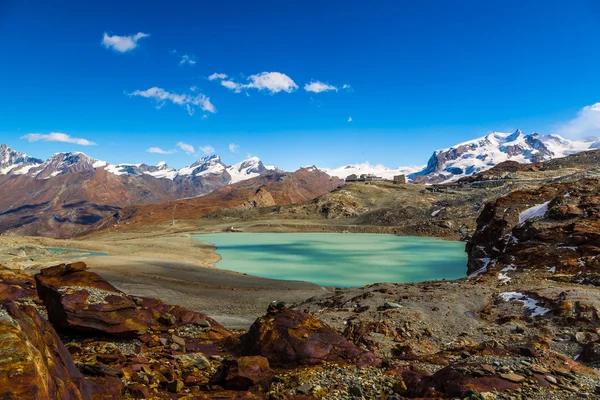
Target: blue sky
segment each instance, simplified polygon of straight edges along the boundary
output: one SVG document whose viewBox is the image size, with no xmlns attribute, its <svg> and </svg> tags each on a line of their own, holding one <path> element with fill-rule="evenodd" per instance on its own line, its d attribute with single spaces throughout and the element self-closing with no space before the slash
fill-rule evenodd
<svg viewBox="0 0 600 400">
<path fill-rule="evenodd" d="M 521 129 L 526 132 L 559 133 L 575 137 L 596 132 L 600 127 L 600 89 L 598 70 L 600 63 L 600 4 L 594 0 L 456 1 L 246 1 L 82 1 L 0 0 L 0 142 L 42 159 L 55 152 L 76 150 L 113 163 L 165 161 L 178 168 L 213 150 L 230 164 L 250 154 L 287 170 L 310 164 L 327 167 L 367 161 L 393 166 L 424 164 L 434 150 L 495 131 Z M 185 152 L 178 143 L 192 145 L 195 152 Z M 150 148 L 159 148 L 172 154 L 149 153 Z"/>
</svg>

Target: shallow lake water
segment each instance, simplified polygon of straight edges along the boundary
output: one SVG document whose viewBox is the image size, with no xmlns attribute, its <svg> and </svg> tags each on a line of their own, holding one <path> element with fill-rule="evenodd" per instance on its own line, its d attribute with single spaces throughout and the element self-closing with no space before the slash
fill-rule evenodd
<svg viewBox="0 0 600 400">
<path fill-rule="evenodd" d="M 308 281 L 321 285 L 347 287 L 361 286 L 379 282 L 417 282 L 430 280 L 453 279 L 465 277 L 467 257 L 464 243 L 424 237 L 404 237 L 392 235 L 372 234 L 310 233 L 218 233 L 194 235 L 200 241 L 214 244 L 217 248 L 216 252 L 223 258 L 215 265 L 220 268 L 267 278 Z"/>
<path fill-rule="evenodd" d="M 49 247 L 45 250 L 47 250 L 53 253 L 60 254 L 68 254 L 64 257 L 67 258 L 89 257 L 93 256 L 108 256 L 108 253 L 90 251 L 82 250 L 67 249 L 61 248 Z"/>
</svg>

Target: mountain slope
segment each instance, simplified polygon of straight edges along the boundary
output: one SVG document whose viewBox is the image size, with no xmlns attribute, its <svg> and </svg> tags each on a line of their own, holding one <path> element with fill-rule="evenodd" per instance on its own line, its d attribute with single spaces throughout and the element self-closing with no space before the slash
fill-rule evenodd
<svg viewBox="0 0 600 400">
<path fill-rule="evenodd" d="M 201 197 L 171 201 L 157 204 L 137 205 L 126 207 L 115 214 L 98 223 L 96 227 L 101 228 L 110 226 L 115 229 L 137 226 L 155 225 L 169 221 L 173 218 L 182 220 L 199 218 L 217 210 L 228 209 L 237 207 L 246 209 L 251 208 L 299 203 L 310 200 L 329 192 L 342 184 L 341 180 L 331 177 L 324 172 L 314 167 L 300 169 L 292 173 L 277 171 L 268 172 L 254 178 L 223 187 L 207 195 Z"/>
<path fill-rule="evenodd" d="M 36 159 L 2 145 L 0 149 L 0 189 L 4 195 L 0 197 L 0 233 L 6 232 L 57 237 L 69 237 L 87 232 L 99 221 L 128 205 L 154 203 L 177 199 L 198 197 L 230 184 L 253 178 L 269 171 L 258 158 L 252 158 L 227 167 L 217 155 L 205 157 L 186 167 L 177 170 L 162 162 L 155 166 L 143 164 L 123 164 L 115 165 L 92 158 L 80 152 L 56 153 L 44 161 Z"/>
</svg>

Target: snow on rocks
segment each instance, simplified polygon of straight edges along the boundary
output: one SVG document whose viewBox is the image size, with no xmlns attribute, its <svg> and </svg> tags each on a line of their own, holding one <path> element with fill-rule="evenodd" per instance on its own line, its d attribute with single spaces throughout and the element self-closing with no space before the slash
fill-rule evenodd
<svg viewBox="0 0 600 400">
<path fill-rule="evenodd" d="M 516 266 L 511 264 L 511 265 L 508 266 L 504 268 L 500 271 L 498 275 L 498 279 L 503 283 L 507 283 L 512 279 L 508 276 L 507 272 L 516 270 Z"/>
<path fill-rule="evenodd" d="M 528 297 L 522 293 L 516 292 L 504 292 L 499 294 L 499 297 L 504 301 L 508 302 L 515 301 L 523 303 L 524 308 L 531 312 L 531 317 L 542 316 L 546 314 L 551 310 L 547 308 L 539 306 L 537 301 Z"/>
<path fill-rule="evenodd" d="M 534 206 L 520 213 L 519 218 L 519 223 L 522 224 L 528 220 L 536 218 L 541 218 L 545 215 L 548 210 L 548 206 L 550 201 Z"/>
</svg>

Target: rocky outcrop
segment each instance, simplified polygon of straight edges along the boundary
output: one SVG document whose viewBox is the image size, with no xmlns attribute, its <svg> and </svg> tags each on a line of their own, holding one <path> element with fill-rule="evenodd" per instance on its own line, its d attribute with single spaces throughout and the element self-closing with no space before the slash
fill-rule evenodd
<svg viewBox="0 0 600 400">
<path fill-rule="evenodd" d="M 61 399 L 68 400 L 91 399 L 94 386 L 92 382 L 86 380 L 76 367 L 69 353 L 50 324 L 40 316 L 34 306 L 19 304 L 12 301 L 4 301 L 0 307 L 0 399 Z M 119 398 L 117 394 L 113 398 Z"/>
<path fill-rule="evenodd" d="M 241 357 L 235 360 L 229 360 L 224 363 L 210 380 L 211 384 L 219 385 L 226 389 L 233 390 L 247 390 L 254 387 L 260 389 L 267 389 L 270 385 L 275 375 L 270 366 L 267 358 L 259 356 L 250 356 L 248 357 Z"/>
<path fill-rule="evenodd" d="M 348 362 L 355 363 L 360 366 L 377 365 L 380 361 L 370 352 L 364 352 L 337 332 L 331 327 L 309 314 L 289 309 L 276 309 L 272 308 L 267 315 L 258 319 L 250 328 L 248 332 L 240 338 L 241 350 L 242 355 L 259 355 L 267 358 L 272 365 L 282 367 L 288 367 L 298 365 L 315 365 L 326 361 L 335 362 Z"/>
<path fill-rule="evenodd" d="M 126 295 L 94 273 L 87 271 L 87 267 L 83 262 L 71 264 L 63 264 L 43 270 L 35 276 L 38 292 L 48 311 L 48 318 L 56 328 L 64 331 L 117 336 L 122 337 L 138 337 L 146 333 L 151 328 L 157 330 L 166 330 L 203 321 L 211 327 L 202 337 L 208 340 L 221 340 L 229 334 L 222 326 L 205 315 L 187 310 L 179 306 L 169 306 L 156 299 L 139 298 Z"/>
<path fill-rule="evenodd" d="M 34 279 L 32 275 L 24 273 L 18 270 L 13 270 L 0 266 L 0 301 L 7 301 L 5 300 L 13 301 L 22 298 L 32 298 L 37 297 L 37 292 Z"/>
<path fill-rule="evenodd" d="M 495 266 L 502 268 L 508 267 L 515 268 L 541 269 L 548 271 L 580 275 L 582 277 L 598 273 L 600 261 L 595 258 L 600 252 L 600 180 L 596 178 L 587 178 L 575 182 L 547 185 L 535 190 L 513 192 L 506 196 L 486 204 L 477 221 L 477 229 L 467 245 L 469 273 L 482 272 Z"/>
</svg>

